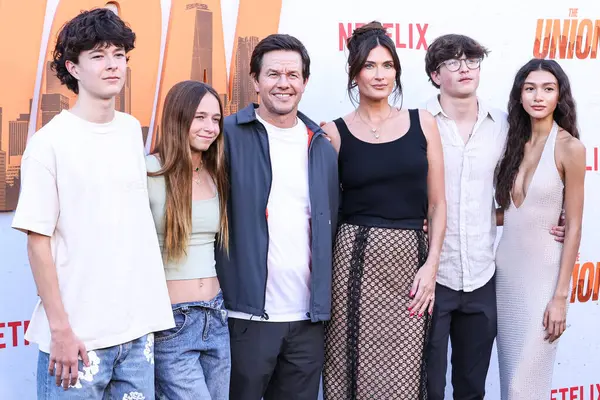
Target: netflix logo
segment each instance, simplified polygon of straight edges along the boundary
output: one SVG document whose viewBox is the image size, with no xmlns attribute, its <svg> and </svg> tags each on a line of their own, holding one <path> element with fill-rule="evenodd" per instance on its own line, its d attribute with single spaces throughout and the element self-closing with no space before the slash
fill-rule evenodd
<svg viewBox="0 0 600 400">
<path fill-rule="evenodd" d="M 428 46 L 427 37 L 427 31 L 430 24 L 424 23 L 399 23 L 382 23 L 387 35 L 393 40 L 397 49 L 427 50 Z M 346 40 L 352 35 L 353 31 L 365 25 L 365 23 L 355 22 L 346 22 L 348 23 L 339 22 L 339 51 L 343 51 L 346 47 Z"/>
<path fill-rule="evenodd" d="M 10 322 L 0 322 L 0 351 L 6 349 L 7 347 L 11 347 L 26 346 L 30 343 L 24 339 L 24 334 L 28 327 L 30 321 L 12 321 Z"/>
<path fill-rule="evenodd" d="M 591 384 L 588 386 L 577 386 L 554 389 L 551 392 L 551 400 L 600 400 L 600 384 Z"/>
</svg>

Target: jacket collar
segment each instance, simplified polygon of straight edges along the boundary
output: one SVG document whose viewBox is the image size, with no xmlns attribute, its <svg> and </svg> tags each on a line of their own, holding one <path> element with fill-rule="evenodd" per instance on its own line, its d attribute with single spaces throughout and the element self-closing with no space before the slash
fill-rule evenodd
<svg viewBox="0 0 600 400">
<path fill-rule="evenodd" d="M 246 107 L 239 111 L 236 115 L 236 121 L 238 125 L 246 124 L 256 122 L 258 121 L 256 115 L 256 110 L 260 105 L 256 103 L 251 103 Z M 322 129 L 313 121 L 304 114 L 298 110 L 298 116 L 311 132 L 315 135 L 319 135 L 323 133 Z"/>
</svg>

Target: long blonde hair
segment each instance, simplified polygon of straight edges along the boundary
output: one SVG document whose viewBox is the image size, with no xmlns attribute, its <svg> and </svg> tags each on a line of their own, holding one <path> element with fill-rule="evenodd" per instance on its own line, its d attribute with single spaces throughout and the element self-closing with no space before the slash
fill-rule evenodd
<svg viewBox="0 0 600 400">
<path fill-rule="evenodd" d="M 177 261 L 186 255 L 192 224 L 192 180 L 193 176 L 192 153 L 189 140 L 189 131 L 200 102 L 205 95 L 213 95 L 218 101 L 221 115 L 223 116 L 223 106 L 217 92 L 210 86 L 201 82 L 189 80 L 177 83 L 170 89 L 165 99 L 158 141 L 156 149 L 162 163 L 161 169 L 147 175 L 152 176 L 164 176 L 166 189 L 166 202 L 164 220 L 164 238 L 163 253 L 166 261 Z M 202 153 L 203 164 L 216 184 L 219 201 L 220 214 L 218 244 L 228 251 L 229 233 L 228 226 L 227 203 L 229 189 L 224 149 L 223 118 L 219 123 L 219 135 L 207 150 Z"/>
</svg>

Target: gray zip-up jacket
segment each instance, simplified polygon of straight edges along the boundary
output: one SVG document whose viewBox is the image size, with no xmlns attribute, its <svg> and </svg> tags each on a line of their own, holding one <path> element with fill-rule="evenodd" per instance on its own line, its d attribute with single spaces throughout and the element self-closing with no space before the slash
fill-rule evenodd
<svg viewBox="0 0 600 400">
<path fill-rule="evenodd" d="M 268 319 L 268 312 L 265 308 L 265 297 L 268 271 L 267 258 L 269 235 L 267 224 L 267 206 L 272 180 L 268 136 L 265 128 L 256 118 L 255 110 L 259 105 L 253 104 L 224 119 L 225 150 L 228 166 L 230 187 L 228 205 L 229 231 L 230 238 L 228 255 L 217 245 L 216 258 L 217 272 L 227 309 L 247 313 Z M 314 322 L 330 320 L 333 243 L 336 231 L 340 189 L 338 177 L 337 154 L 319 126 L 300 112 L 298 116 L 309 129 L 308 160 L 309 196 L 311 204 L 311 248 L 312 252 L 310 318 Z"/>
</svg>

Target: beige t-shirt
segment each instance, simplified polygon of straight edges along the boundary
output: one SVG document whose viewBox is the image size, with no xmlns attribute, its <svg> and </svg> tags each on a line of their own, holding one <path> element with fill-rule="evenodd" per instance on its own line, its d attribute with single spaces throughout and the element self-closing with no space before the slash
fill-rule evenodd
<svg viewBox="0 0 600 400">
<path fill-rule="evenodd" d="M 29 141 L 22 159 L 22 172 L 21 192 L 12 227 L 24 231 L 31 231 L 51 237 L 53 258 L 56 266 L 61 297 L 72 328 L 76 336 L 84 342 L 87 350 L 110 347 L 130 341 L 151 332 L 172 328 L 174 324 L 157 237 L 149 204 L 141 128 L 139 123 L 133 116 L 117 112 L 111 123 L 95 124 L 81 119 L 65 109 L 34 135 Z M 43 305 L 39 300 L 25 336 L 28 341 L 38 343 L 41 351 L 49 352 L 50 331 Z"/>
</svg>

